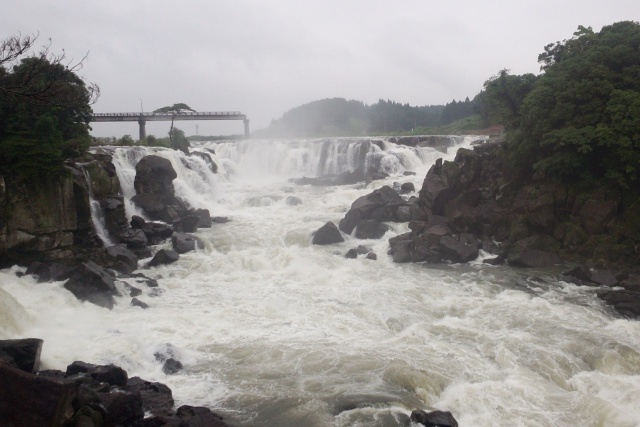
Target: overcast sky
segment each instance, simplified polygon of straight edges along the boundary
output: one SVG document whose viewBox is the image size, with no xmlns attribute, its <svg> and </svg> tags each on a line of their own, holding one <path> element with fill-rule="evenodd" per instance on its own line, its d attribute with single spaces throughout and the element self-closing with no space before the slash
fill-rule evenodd
<svg viewBox="0 0 640 427">
<path fill-rule="evenodd" d="M 605 25 L 624 20 L 640 21 L 639 0 L 439 0 L 313 0 L 225 0 L 118 0 L 100 1 L 78 0 L 0 0 L 0 38 L 12 35 L 40 33 L 39 45 L 52 38 L 52 52 L 66 51 L 67 57 L 79 60 L 89 51 L 80 76 L 101 86 L 101 97 L 93 107 L 95 112 L 132 112 L 149 111 L 182 101 L 198 111 L 241 111 L 250 119 L 253 130 L 265 127 L 290 109 L 318 99 L 340 97 L 372 104 L 383 98 L 415 106 L 441 104 L 474 96 L 482 89 L 483 82 L 505 67 L 515 74 L 539 73 L 537 58 L 546 44 L 569 38 L 579 25 L 590 26 L 597 32 Z M 181 122 L 176 124 L 189 135 L 196 133 L 196 123 L 199 135 L 243 133 L 242 122 Z M 93 125 L 95 136 L 138 135 L 137 123 Z M 157 122 L 147 124 L 148 133 L 164 137 L 170 124 Z"/>
</svg>

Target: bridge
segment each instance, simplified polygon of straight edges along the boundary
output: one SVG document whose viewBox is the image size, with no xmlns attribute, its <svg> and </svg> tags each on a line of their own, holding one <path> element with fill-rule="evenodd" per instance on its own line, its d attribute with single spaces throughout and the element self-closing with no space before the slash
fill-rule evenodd
<svg viewBox="0 0 640 427">
<path fill-rule="evenodd" d="M 249 121 L 244 114 L 236 111 L 231 112 L 187 112 L 175 114 L 171 113 L 146 113 L 142 112 L 136 113 L 92 113 L 91 122 L 114 122 L 137 121 L 139 125 L 139 132 L 140 140 L 146 139 L 146 121 L 198 120 L 242 120 L 244 124 L 244 133 L 246 138 L 250 137 L 249 125 Z"/>
</svg>

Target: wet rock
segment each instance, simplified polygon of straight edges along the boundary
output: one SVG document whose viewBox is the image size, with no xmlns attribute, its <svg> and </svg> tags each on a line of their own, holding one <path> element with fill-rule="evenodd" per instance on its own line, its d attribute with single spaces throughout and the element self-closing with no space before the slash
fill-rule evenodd
<svg viewBox="0 0 640 427">
<path fill-rule="evenodd" d="M 119 244 L 108 247 L 104 251 L 105 255 L 104 259 L 105 263 L 104 266 L 111 268 L 123 274 L 129 274 L 138 268 L 138 257 L 123 244 Z"/>
<path fill-rule="evenodd" d="M 212 222 L 219 224 L 226 223 L 232 221 L 227 217 L 217 216 L 212 218 Z"/>
<path fill-rule="evenodd" d="M 131 228 L 136 229 L 142 229 L 146 222 L 143 218 L 137 215 L 133 215 L 131 219 L 130 224 Z"/>
<path fill-rule="evenodd" d="M 125 231 L 124 231 L 118 235 L 119 241 L 124 244 L 129 248 L 138 248 L 145 247 L 149 244 L 149 240 L 143 230 L 135 228 L 131 228 Z"/>
<path fill-rule="evenodd" d="M 400 189 L 400 194 L 407 194 L 415 192 L 415 187 L 413 183 L 409 182 L 401 184 Z"/>
<path fill-rule="evenodd" d="M 35 261 L 30 264 L 25 274 L 35 276 L 39 283 L 43 282 L 63 280 L 68 277 L 69 274 L 74 268 L 65 265 L 53 262 L 43 262 Z"/>
<path fill-rule="evenodd" d="M 483 263 L 490 265 L 501 265 L 505 263 L 506 261 L 503 257 L 499 256 L 494 257 L 485 259 L 484 258 Z"/>
<path fill-rule="evenodd" d="M 358 257 L 358 253 L 357 250 L 352 248 L 353 249 L 349 249 L 345 255 L 345 258 L 348 259 L 355 259 Z"/>
<path fill-rule="evenodd" d="M 154 267 L 159 265 L 163 265 L 170 264 L 177 261 L 179 259 L 179 255 L 175 250 L 160 249 L 155 255 L 152 259 L 147 265 L 147 267 Z"/>
<path fill-rule="evenodd" d="M 637 319 L 640 318 L 640 292 L 636 291 L 618 290 L 610 290 L 602 290 L 597 292 L 598 297 L 624 316 Z"/>
<path fill-rule="evenodd" d="M 458 427 L 458 423 L 449 411 L 438 411 L 426 412 L 422 410 L 413 410 L 410 417 L 412 422 L 421 424 L 427 427 Z"/>
<path fill-rule="evenodd" d="M 317 245 L 327 245 L 337 243 L 344 242 L 344 239 L 341 234 L 337 226 L 333 222 L 329 221 L 313 233 L 312 244 Z"/>
<path fill-rule="evenodd" d="M 217 165 L 213 160 L 210 154 L 208 153 L 201 152 L 197 151 L 193 151 L 188 155 L 192 156 L 196 156 L 202 158 L 205 162 L 212 173 L 216 174 L 218 170 L 218 166 Z"/>
<path fill-rule="evenodd" d="M 375 220 L 380 222 L 391 221 L 397 221 L 397 211 L 399 207 L 405 203 L 404 199 L 399 195 L 389 186 L 383 186 L 369 194 L 361 197 L 352 203 L 351 208 L 340 222 L 340 230 L 349 234 L 357 227 L 362 220 Z"/>
<path fill-rule="evenodd" d="M 378 221 L 374 220 L 364 220 L 360 221 L 356 229 L 355 237 L 359 239 L 378 239 L 382 237 L 390 228 L 389 226 Z"/>
<path fill-rule="evenodd" d="M 72 403 L 76 395 L 77 384 L 60 378 L 44 376 L 39 376 L 0 362 L 0 425 L 5 426 L 63 426 L 67 419 L 73 415 L 74 411 Z"/>
<path fill-rule="evenodd" d="M 173 233 L 173 228 L 169 225 L 163 223 L 155 222 L 147 222 L 142 226 L 142 230 L 147 237 L 149 244 L 154 245 L 159 244 L 170 238 Z"/>
<path fill-rule="evenodd" d="M 182 370 L 183 366 L 181 362 L 175 359 L 171 358 L 170 358 L 166 360 L 165 359 L 162 370 L 165 374 L 170 375 L 174 374 Z"/>
<path fill-rule="evenodd" d="M 41 339 L 30 338 L 25 339 L 0 340 L 0 361 L 26 372 L 33 373 L 38 371 L 40 363 L 40 358 L 43 342 Z"/>
<path fill-rule="evenodd" d="M 173 249 L 179 254 L 182 254 L 187 252 L 196 250 L 197 247 L 203 247 L 203 245 L 196 236 L 178 232 L 175 232 L 171 237 Z"/>
<path fill-rule="evenodd" d="M 90 302 L 99 306 L 111 309 L 115 303 L 113 296 L 118 294 L 113 278 L 102 268 L 92 261 L 88 261 L 75 268 L 70 274 L 69 280 L 64 285 L 65 288 L 73 293 L 80 300 Z"/>
<path fill-rule="evenodd" d="M 128 378 L 126 371 L 119 367 L 111 364 L 107 365 L 96 365 L 80 361 L 76 361 L 67 366 L 66 373 L 67 376 L 71 376 L 79 374 L 89 377 L 98 382 L 103 382 L 113 386 L 123 387 L 126 386 Z"/>
<path fill-rule="evenodd" d="M 286 204 L 290 206 L 297 206 L 303 203 L 301 199 L 295 196 L 288 196 L 286 199 Z"/>
<path fill-rule="evenodd" d="M 210 213 L 208 209 L 198 209 L 195 211 L 195 215 L 198 216 L 199 220 L 197 226 L 197 228 L 211 228 L 212 226 L 212 217 L 211 219 Z"/>
<path fill-rule="evenodd" d="M 198 227 L 200 221 L 200 217 L 194 214 L 190 214 L 182 217 L 177 221 L 173 222 L 173 229 L 180 232 L 191 233 L 196 231 Z"/>
<path fill-rule="evenodd" d="M 377 256 L 376 253 L 372 252 L 370 252 L 366 254 L 365 259 L 373 260 L 377 260 Z"/>
<path fill-rule="evenodd" d="M 133 298 L 131 301 L 130 305 L 133 306 L 139 307 L 143 309 L 145 309 L 149 308 L 148 304 L 145 303 L 136 298 Z"/>
<path fill-rule="evenodd" d="M 141 395 L 142 401 L 142 406 L 144 411 L 154 415 L 172 415 L 174 402 L 172 396 L 172 392 L 169 387 L 161 383 L 145 381 L 139 377 L 133 377 L 128 380 L 125 390 L 132 393 Z"/>
</svg>

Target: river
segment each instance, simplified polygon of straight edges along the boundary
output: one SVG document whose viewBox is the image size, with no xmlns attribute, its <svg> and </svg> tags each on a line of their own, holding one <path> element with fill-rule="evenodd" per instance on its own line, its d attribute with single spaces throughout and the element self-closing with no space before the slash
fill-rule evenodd
<svg viewBox="0 0 640 427">
<path fill-rule="evenodd" d="M 311 233 L 328 221 L 338 223 L 354 200 L 382 186 L 412 181 L 418 190 L 430 165 L 439 157 L 452 160 L 458 147 L 469 147 L 474 138 L 459 138 L 446 152 L 349 139 L 203 142 L 194 149 L 211 153 L 220 170 L 213 175 L 204 160 L 161 148 L 111 148 L 126 199 L 133 195 L 134 164 L 144 155 L 154 153 L 170 159 L 177 172 L 176 194 L 195 207 L 208 208 L 213 216 L 227 216 L 232 221 L 196 231 L 205 247 L 183 255 L 176 264 L 140 270 L 159 281 L 159 288 L 145 288 L 139 298 L 150 305 L 150 309 L 129 306 L 130 297 L 119 297 L 112 311 L 79 301 L 58 282 L 38 284 L 19 267 L 0 270 L 0 338 L 36 337 L 44 339 L 41 368 L 63 369 L 75 359 L 98 364 L 113 363 L 144 379 L 163 382 L 172 388 L 176 404 L 207 405 L 235 426 L 408 426 L 412 408 L 450 410 L 462 426 L 640 426 L 640 322 L 620 318 L 598 300 L 591 289 L 559 281 L 562 268 L 537 271 L 482 264 L 481 260 L 464 265 L 394 264 L 387 254 L 389 237 L 408 231 L 407 224 L 393 224 L 383 239 L 362 241 L 347 235 L 344 244 L 311 246 Z M 327 187 L 297 186 L 289 179 L 350 170 L 359 162 L 391 174 L 390 178 L 365 184 Z M 174 375 L 165 375 L 155 353 L 180 359 L 185 369 Z M 370 246 L 378 260 L 344 258 L 346 251 L 359 245 Z M 127 205 L 128 216 L 136 213 L 135 207 Z"/>
</svg>

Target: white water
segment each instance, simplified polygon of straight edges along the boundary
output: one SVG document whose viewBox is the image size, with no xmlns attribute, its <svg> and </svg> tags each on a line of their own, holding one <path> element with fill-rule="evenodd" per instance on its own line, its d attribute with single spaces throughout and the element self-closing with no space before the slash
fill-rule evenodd
<svg viewBox="0 0 640 427">
<path fill-rule="evenodd" d="M 384 152 L 370 146 L 368 158 L 396 176 L 372 184 L 324 188 L 293 185 L 288 178 L 352 169 L 360 155 L 340 141 L 320 162 L 321 141 L 249 141 L 206 145 L 215 151 L 220 173 L 212 176 L 202 159 L 164 150 L 115 151 L 124 196 L 132 196 L 132 166 L 146 153 L 151 151 L 170 159 L 179 176 L 175 181 L 176 193 L 195 207 L 210 208 L 212 215 L 228 215 L 233 221 L 196 232 L 208 247 L 182 256 L 178 263 L 144 272 L 157 279 L 163 292 L 155 298 L 149 288 L 140 298 L 151 306 L 147 311 L 128 305 L 130 298 L 121 297 L 112 312 L 77 300 L 58 283 L 38 284 L 29 277 L 17 278 L 18 268 L 0 271 L 0 338 L 43 337 L 42 368 L 63 369 L 74 360 L 120 365 L 132 375 L 166 383 L 172 388 L 177 404 L 207 405 L 237 426 L 384 426 L 409 425 L 407 418 L 413 408 L 450 410 L 462 426 L 640 426 L 640 322 L 617 318 L 600 303 L 590 289 L 555 281 L 556 271 L 529 271 L 475 264 L 433 267 L 422 264 L 393 264 L 387 256 L 387 238 L 407 230 L 406 224 L 389 224 L 394 228 L 382 240 L 361 242 L 350 236 L 345 243 L 323 247 L 310 245 L 310 234 L 328 220 L 338 222 L 355 199 L 387 183 L 412 181 L 418 189 L 430 164 L 443 154 L 427 149 L 410 149 L 386 143 Z M 153 353 L 172 351 L 186 368 L 177 375 L 165 376 Z M 374 248 L 378 261 L 344 259 L 346 250 L 364 243 Z M 302 205 L 287 206 L 288 196 L 300 197 Z M 398 176 L 405 168 L 419 173 L 412 177 Z M 454 149 L 444 156 L 452 159 Z"/>
</svg>

